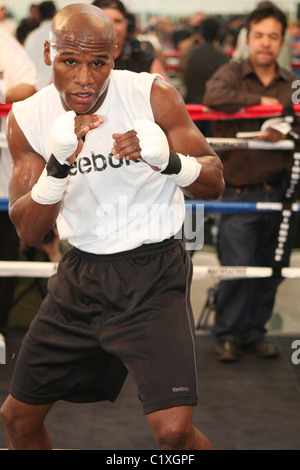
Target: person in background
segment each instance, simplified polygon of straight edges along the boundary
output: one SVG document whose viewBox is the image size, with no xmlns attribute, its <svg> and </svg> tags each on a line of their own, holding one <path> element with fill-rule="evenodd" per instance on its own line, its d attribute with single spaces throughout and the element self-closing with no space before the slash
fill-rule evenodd
<svg viewBox="0 0 300 470">
<path fill-rule="evenodd" d="M 285 39 L 282 47 L 277 58 L 278 65 L 289 70 L 292 70 L 293 51 L 291 38 L 288 28 L 285 33 Z M 232 54 L 232 59 L 239 61 L 244 60 L 248 58 L 247 35 L 247 28 L 242 27 L 237 37 L 236 46 Z M 263 1 L 258 4 L 258 6 L 262 6 L 271 4 L 273 2 Z"/>
<path fill-rule="evenodd" d="M 51 67 L 48 67 L 44 62 L 44 57 L 43 53 L 44 45 L 44 41 L 48 40 L 51 22 L 57 10 L 54 1 L 44 1 L 39 6 L 40 22 L 39 26 L 29 33 L 24 43 L 24 46 L 29 56 L 35 65 L 38 73 L 39 81 L 39 89 L 50 84 L 52 72 Z"/>
<path fill-rule="evenodd" d="M 170 80 L 161 62 L 156 58 L 152 47 L 143 48 L 141 42 L 134 36 L 128 37 L 127 33 L 128 25 L 126 8 L 122 2 L 118 0 L 95 0 L 92 4 L 102 9 L 110 18 L 115 28 L 116 34 L 116 38 L 115 69 L 128 70 L 136 72 L 140 72 L 159 73 L 168 83 Z M 152 46 L 149 42 L 148 46 Z"/>
<path fill-rule="evenodd" d="M 292 85 L 297 75 L 277 65 L 277 58 L 283 46 L 287 21 L 284 13 L 273 4 L 268 2 L 251 12 L 246 22 L 247 33 L 248 59 L 241 62 L 233 61 L 220 67 L 206 84 L 206 90 L 202 103 L 210 108 L 227 113 L 233 113 L 245 107 L 260 104 L 279 104 L 291 106 L 293 89 Z M 222 281 L 218 292 L 215 323 L 212 330 L 217 340 L 216 351 L 221 362 L 233 362 L 239 360 L 242 352 L 251 352 L 263 358 L 276 358 L 279 354 L 278 348 L 265 338 L 266 325 L 271 316 L 280 278 L 230 280 Z M 222 196 L 223 200 L 266 202 L 282 202 L 289 184 L 294 152 L 283 150 L 245 150 L 235 149 L 219 152 L 223 162 L 226 187 Z M 280 224 L 280 213 L 264 213 L 254 212 L 225 214 L 221 216 L 218 245 L 221 264 L 227 266 L 250 266 L 271 267 L 274 260 Z M 267 120 L 262 131 L 263 119 L 235 120 L 214 122 L 213 132 L 215 137 L 236 137 L 237 132 L 259 131 L 257 139 L 273 142 L 286 138 L 291 129 L 285 122 L 275 125 L 274 121 Z M 283 259 L 284 265 L 288 265 L 293 242 L 291 237 Z M 293 220 L 291 231 L 296 228 Z M 295 128 L 299 133 L 299 124 Z"/>
<path fill-rule="evenodd" d="M 9 12 L 4 2 L 0 2 L 0 30 L 4 31 L 10 34 L 15 37 L 16 35 L 17 26 L 17 22 L 14 18 Z"/>
<path fill-rule="evenodd" d="M 136 17 L 134 14 L 127 12 L 127 19 L 128 23 L 127 32 L 127 39 L 134 38 L 138 40 L 141 44 L 141 48 L 144 50 L 149 50 L 156 57 L 166 71 L 166 59 L 163 51 L 163 47 L 154 29 L 150 27 L 142 32 L 137 24 Z"/>
<path fill-rule="evenodd" d="M 290 21 L 288 25 L 288 32 L 291 40 L 292 52 L 292 57 L 298 62 L 299 62 L 300 56 L 300 20 L 298 19 L 296 20 Z"/>
<path fill-rule="evenodd" d="M 31 4 L 29 8 L 29 13 L 28 20 L 32 22 L 34 24 L 35 22 L 38 26 L 39 25 L 40 19 L 39 8 L 39 4 Z"/>
<path fill-rule="evenodd" d="M 31 4 L 30 6 L 29 13 L 28 17 L 25 18 L 21 20 L 17 28 L 16 32 L 16 36 L 19 42 L 23 45 L 24 45 L 25 40 L 29 33 L 39 26 L 40 21 L 39 18 L 39 5 L 37 4 Z"/>
<path fill-rule="evenodd" d="M 189 48 L 185 54 L 181 57 L 180 67 L 181 67 L 185 92 L 185 102 L 188 104 L 202 104 L 205 87 L 207 81 L 219 67 L 229 61 L 228 56 L 219 49 L 219 36 L 220 26 L 218 21 L 212 17 L 208 17 L 201 21 L 198 27 L 203 40 L 201 44 Z M 211 125 L 209 121 L 197 121 L 196 124 L 201 131 L 207 137 L 212 136 Z"/>
<path fill-rule="evenodd" d="M 177 43 L 177 47 L 181 54 L 185 53 L 189 48 L 202 43 L 203 39 L 199 26 L 200 24 L 206 16 L 203 12 L 195 12 L 191 17 L 189 21 L 189 32 L 188 36 Z"/>
</svg>

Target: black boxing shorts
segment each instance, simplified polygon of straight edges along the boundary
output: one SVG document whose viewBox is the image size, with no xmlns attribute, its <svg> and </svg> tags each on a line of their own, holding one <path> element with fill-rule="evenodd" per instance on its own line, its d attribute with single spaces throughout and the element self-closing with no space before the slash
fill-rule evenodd
<svg viewBox="0 0 300 470">
<path fill-rule="evenodd" d="M 113 255 L 94 255 L 72 248 L 63 258 L 59 265 L 57 274 L 48 280 L 48 292 L 24 339 L 19 353 L 10 388 L 11 395 L 20 401 L 30 404 L 46 404 L 61 400 L 76 402 L 91 402 L 104 400 L 115 401 L 129 372 L 137 386 L 139 396 L 146 414 L 163 409 L 183 405 L 195 405 L 197 401 L 197 379 L 194 340 L 194 322 L 189 298 L 192 273 L 191 259 L 179 240 L 171 239 L 160 243 L 144 245 L 136 249 Z"/>
</svg>

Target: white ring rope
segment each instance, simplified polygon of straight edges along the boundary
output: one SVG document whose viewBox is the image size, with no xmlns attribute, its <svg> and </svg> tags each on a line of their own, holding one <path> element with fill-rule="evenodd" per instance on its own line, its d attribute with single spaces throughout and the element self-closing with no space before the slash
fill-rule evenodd
<svg viewBox="0 0 300 470">
<path fill-rule="evenodd" d="M 215 151 L 234 149 L 250 149 L 273 150 L 293 150 L 295 146 L 294 142 L 291 140 L 281 140 L 277 142 L 273 143 L 251 139 L 227 138 L 211 138 L 207 137 L 206 140 L 211 146 Z M 4 132 L 0 132 L 0 148 L 8 148 L 6 136 Z"/>
<path fill-rule="evenodd" d="M 194 266 L 193 271 L 193 280 L 199 280 L 212 278 L 221 280 L 236 279 L 264 278 L 268 278 L 273 276 L 273 269 L 269 267 L 256 267 L 234 266 Z M 287 267 L 281 269 L 281 275 L 283 278 L 294 279 L 300 279 L 300 268 L 293 268 Z"/>
<path fill-rule="evenodd" d="M 48 278 L 55 274 L 57 270 L 58 263 L 50 262 L 35 262 L 13 261 L 0 261 L 0 276 L 7 277 L 21 277 L 44 278 Z"/>
<path fill-rule="evenodd" d="M 194 266 L 193 271 L 193 280 L 206 279 L 212 278 L 222 280 L 248 278 L 267 278 L 273 276 L 273 269 L 269 267 L 256 267 L 234 266 Z M 58 263 L 50 262 L 34 262 L 12 261 L 0 261 L 0 276 L 7 277 L 19 277 L 23 278 L 27 277 L 34 278 L 49 278 L 57 272 Z M 295 268 L 287 267 L 281 269 L 281 276 L 285 278 L 294 279 L 300 279 L 300 268 Z"/>
<path fill-rule="evenodd" d="M 292 140 L 280 140 L 276 142 L 272 143 L 270 142 L 252 139 L 228 138 L 211 138 L 207 137 L 206 139 L 213 149 L 217 151 L 233 149 L 244 149 L 277 150 L 292 150 L 296 147 Z"/>
<path fill-rule="evenodd" d="M 196 211 L 203 207 L 205 213 L 232 213 L 255 212 L 281 212 L 284 206 L 282 202 L 258 202 L 230 201 L 217 201 L 195 200 L 186 200 L 185 203 L 186 206 L 190 206 Z M 296 202 L 291 205 L 290 210 L 294 212 L 300 212 L 300 204 Z M 0 208 L 1 206 L 1 199 L 0 201 Z"/>
</svg>

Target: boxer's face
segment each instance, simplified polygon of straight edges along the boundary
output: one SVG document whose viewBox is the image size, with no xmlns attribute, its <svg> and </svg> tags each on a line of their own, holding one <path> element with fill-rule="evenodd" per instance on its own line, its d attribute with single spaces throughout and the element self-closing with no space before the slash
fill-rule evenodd
<svg viewBox="0 0 300 470">
<path fill-rule="evenodd" d="M 103 102 L 107 89 L 110 73 L 114 65 L 113 58 L 115 46 L 110 34 L 97 35 L 93 35 L 91 30 L 87 31 L 83 30 L 73 35 L 64 33 L 55 37 L 53 41 L 45 45 L 45 63 L 49 61 L 53 66 L 53 83 L 59 92 L 63 105 L 66 110 L 73 110 L 78 114 L 91 114 L 95 112 Z"/>
</svg>

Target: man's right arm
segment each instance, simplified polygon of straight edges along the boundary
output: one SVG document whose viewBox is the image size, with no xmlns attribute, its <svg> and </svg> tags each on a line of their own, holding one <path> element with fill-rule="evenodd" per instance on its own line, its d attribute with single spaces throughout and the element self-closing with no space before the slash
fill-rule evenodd
<svg viewBox="0 0 300 470">
<path fill-rule="evenodd" d="M 7 136 L 9 148 L 13 162 L 9 193 L 9 210 L 11 219 L 17 231 L 19 238 L 29 245 L 33 246 L 39 243 L 54 225 L 60 209 L 60 201 L 54 204 L 44 205 L 39 204 L 34 201 L 31 196 L 31 190 L 38 180 L 45 167 L 45 160 L 32 149 L 16 121 L 12 111 L 8 119 L 8 129 Z"/>
<path fill-rule="evenodd" d="M 33 150 L 18 124 L 12 112 L 9 114 L 7 135 L 9 147 L 13 162 L 13 166 L 9 192 L 10 206 L 9 210 L 11 219 L 15 226 L 20 239 L 30 246 L 34 246 L 40 243 L 56 222 L 68 177 L 70 167 L 82 149 L 83 145 L 82 139 L 89 131 L 98 127 L 105 121 L 101 115 L 86 115 L 76 116 L 75 112 L 70 111 L 57 117 L 53 122 L 49 130 L 50 150 L 49 159 L 46 166 L 44 158 Z"/>
</svg>

